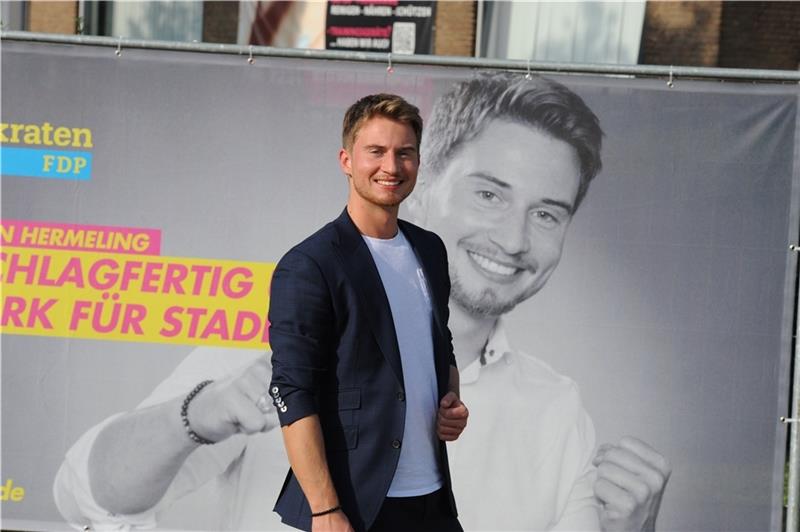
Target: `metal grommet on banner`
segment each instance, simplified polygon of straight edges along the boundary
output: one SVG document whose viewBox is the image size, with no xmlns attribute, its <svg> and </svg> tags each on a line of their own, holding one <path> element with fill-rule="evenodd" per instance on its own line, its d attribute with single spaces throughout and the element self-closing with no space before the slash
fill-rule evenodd
<svg viewBox="0 0 800 532">
<path fill-rule="evenodd" d="M 251 44 L 249 47 L 249 56 L 247 60 L 248 64 L 254 64 L 253 50 L 253 46 Z"/>
<path fill-rule="evenodd" d="M 674 66 L 670 65 L 669 73 L 669 77 L 667 82 L 667 86 L 670 88 L 674 88 L 674 82 L 673 67 Z"/>
<path fill-rule="evenodd" d="M 119 36 L 118 39 L 118 45 L 116 50 L 115 51 L 115 55 L 118 57 L 122 56 L 121 55 L 121 50 L 122 36 Z"/>
<path fill-rule="evenodd" d="M 797 252 L 800 251 L 800 246 L 799 246 L 795 244 L 790 244 L 789 246 L 789 250 Z"/>
<path fill-rule="evenodd" d="M 792 418 L 790 417 L 788 418 L 782 415 L 779 419 L 781 423 L 786 424 L 796 423 L 796 422 L 800 421 L 800 418 Z"/>
<path fill-rule="evenodd" d="M 388 74 L 392 74 L 394 72 L 394 68 L 392 64 L 392 59 L 391 52 L 390 52 L 386 55 L 388 55 L 388 65 L 387 70 L 386 68 Z"/>
<path fill-rule="evenodd" d="M 530 58 L 528 58 L 527 63 L 527 71 L 525 75 L 525 79 L 527 80 L 531 80 L 532 79 L 531 66 L 531 62 Z"/>
</svg>

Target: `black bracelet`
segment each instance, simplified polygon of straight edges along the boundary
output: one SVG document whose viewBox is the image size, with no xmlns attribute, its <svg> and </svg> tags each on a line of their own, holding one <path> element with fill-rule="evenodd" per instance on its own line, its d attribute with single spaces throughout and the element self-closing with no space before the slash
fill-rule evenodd
<svg viewBox="0 0 800 532">
<path fill-rule="evenodd" d="M 341 505 L 336 506 L 326 510 L 314 513 L 311 514 L 311 518 L 316 517 L 322 516 L 336 512 L 340 510 L 341 510 Z"/>
<path fill-rule="evenodd" d="M 205 445 L 213 444 L 216 442 L 204 438 L 192 430 L 187 415 L 189 404 L 196 396 L 200 391 L 213 382 L 212 380 L 205 380 L 200 383 L 187 395 L 182 404 L 180 412 L 181 419 L 187 434 L 194 442 Z"/>
</svg>

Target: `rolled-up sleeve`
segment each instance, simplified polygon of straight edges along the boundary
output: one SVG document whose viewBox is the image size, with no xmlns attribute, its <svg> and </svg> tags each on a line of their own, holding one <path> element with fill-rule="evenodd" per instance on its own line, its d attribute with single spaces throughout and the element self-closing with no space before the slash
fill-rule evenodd
<svg viewBox="0 0 800 532">
<path fill-rule="evenodd" d="M 312 258 L 297 250 L 292 250 L 283 257 L 276 267 L 271 284 L 269 317 L 270 325 L 269 335 L 272 352 L 272 380 L 270 384 L 270 392 L 282 426 L 288 425 L 297 420 L 317 413 L 317 397 L 320 378 L 329 367 L 333 345 L 331 340 L 335 324 L 330 292 L 320 268 Z"/>
<path fill-rule="evenodd" d="M 115 514 L 107 511 L 96 502 L 92 494 L 89 483 L 88 462 L 92 446 L 97 436 L 102 429 L 122 414 L 118 414 L 108 418 L 85 433 L 69 451 L 56 476 L 53 488 L 53 493 L 57 508 L 68 523 L 78 529 L 93 527 L 104 530 L 152 529 L 156 524 L 155 509 L 137 514 Z"/>
</svg>

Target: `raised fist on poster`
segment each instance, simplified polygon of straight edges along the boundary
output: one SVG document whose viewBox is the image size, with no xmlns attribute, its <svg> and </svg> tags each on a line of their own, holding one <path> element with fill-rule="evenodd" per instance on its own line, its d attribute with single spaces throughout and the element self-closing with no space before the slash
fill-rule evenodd
<svg viewBox="0 0 800 532">
<path fill-rule="evenodd" d="M 219 442 L 237 433 L 251 434 L 270 430 L 278 425 L 278 419 L 268 389 L 271 373 L 268 360 L 265 356 L 259 358 L 240 372 L 210 384 L 191 401 L 187 410 L 187 417 L 193 431 L 201 437 L 214 442 Z"/>
<path fill-rule="evenodd" d="M 600 520 L 603 531 L 653 531 L 658 513 L 663 493 L 671 473 L 671 466 L 667 460 L 647 443 L 632 437 L 624 437 L 616 444 L 604 444 L 599 447 L 593 463 L 597 467 L 598 475 L 594 488 L 595 494 L 601 503 Z"/>
</svg>

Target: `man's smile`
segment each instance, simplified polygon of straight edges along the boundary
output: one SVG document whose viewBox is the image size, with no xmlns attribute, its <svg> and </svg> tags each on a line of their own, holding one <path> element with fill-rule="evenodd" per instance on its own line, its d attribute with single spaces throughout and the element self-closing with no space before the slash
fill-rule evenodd
<svg viewBox="0 0 800 532">
<path fill-rule="evenodd" d="M 489 275 L 491 279 L 510 280 L 526 269 L 512 264 L 499 262 L 487 256 L 468 249 L 467 253 L 477 267 L 483 272 Z"/>
</svg>

